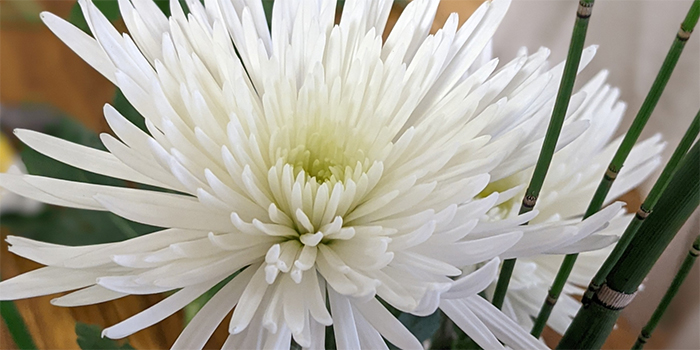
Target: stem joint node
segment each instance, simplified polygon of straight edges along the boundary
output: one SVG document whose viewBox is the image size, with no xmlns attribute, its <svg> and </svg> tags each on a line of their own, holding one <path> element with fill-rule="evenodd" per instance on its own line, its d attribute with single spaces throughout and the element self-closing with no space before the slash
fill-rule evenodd
<svg viewBox="0 0 700 350">
<path fill-rule="evenodd" d="M 636 213 L 636 216 L 639 221 L 644 220 L 648 217 L 651 212 L 651 210 L 647 209 L 643 206 L 642 205 Z"/>
<path fill-rule="evenodd" d="M 584 0 L 579 1 L 579 8 L 578 6 L 577 14 L 578 18 L 585 19 L 591 17 L 592 13 L 593 2 L 589 2 Z"/>
<path fill-rule="evenodd" d="M 682 41 L 686 41 L 689 40 L 693 30 L 686 30 L 682 24 L 677 34 L 677 36 L 678 40 Z"/>
<path fill-rule="evenodd" d="M 613 164 L 610 164 L 610 166 L 607 170 L 604 176 L 607 180 L 611 181 L 615 180 L 619 172 L 619 168 L 618 170 Z"/>
<path fill-rule="evenodd" d="M 597 292 L 594 296 L 597 301 L 606 308 L 610 310 L 620 310 L 625 308 L 633 300 L 637 293 L 636 290 L 633 294 L 628 294 L 614 290 L 609 288 L 605 283 Z"/>
<path fill-rule="evenodd" d="M 534 205 L 535 207 L 537 201 L 537 197 L 532 195 L 527 195 L 523 198 L 522 205 L 522 206 L 527 208 L 530 209 L 534 208 Z"/>
<path fill-rule="evenodd" d="M 689 255 L 690 255 L 694 257 L 698 257 L 700 254 L 700 250 L 698 246 L 694 245 L 692 245 L 689 251 Z"/>
</svg>

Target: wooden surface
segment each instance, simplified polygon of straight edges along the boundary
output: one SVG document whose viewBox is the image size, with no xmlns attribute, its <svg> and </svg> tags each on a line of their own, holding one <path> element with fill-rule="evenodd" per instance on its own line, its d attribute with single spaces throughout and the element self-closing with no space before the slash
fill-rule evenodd
<svg viewBox="0 0 700 350">
<path fill-rule="evenodd" d="M 50 11 L 66 19 L 74 1 L 46 0 L 37 2 L 34 11 L 24 10 L 17 5 L 26 0 L 0 0 L 0 93 L 0 101 L 5 106 L 13 106 L 36 102 L 49 104 L 56 107 L 70 116 L 77 118 L 94 130 L 108 130 L 102 114 L 102 106 L 111 100 L 116 88 L 106 79 L 84 62 L 46 28 L 38 19 L 38 10 Z"/>
<path fill-rule="evenodd" d="M 49 301 L 58 295 L 52 295 L 36 298 L 19 300 L 15 303 L 23 317 L 30 332 L 33 336 L 38 349 L 78 349 L 74 328 L 76 321 L 92 324 L 98 324 L 104 328 L 115 324 L 151 306 L 163 299 L 163 295 L 130 296 L 110 302 L 81 307 L 67 308 L 52 306 Z M 182 328 L 183 322 L 183 314 L 179 312 L 159 323 L 133 335 L 128 338 L 131 345 L 140 350 L 145 349 L 168 349 L 174 342 Z M 3 240 L 1 246 L 2 252 L 0 259 L 3 277 L 10 277 L 40 267 L 40 265 L 28 260 L 19 258 L 7 252 L 7 244 L 4 240 L 5 232 L 3 232 Z M 219 349 L 227 336 L 227 322 L 224 321 L 205 348 Z M 7 333 L 6 327 L 3 323 L 0 335 L 0 349 L 14 349 L 15 345 Z"/>
<path fill-rule="evenodd" d="M 78 119 L 95 131 L 107 131 L 106 125 L 102 116 L 102 106 L 111 100 L 115 90 L 110 83 L 81 60 L 47 30 L 37 19 L 39 10 L 48 10 L 66 19 L 74 1 L 50 0 L 35 1 L 34 7 L 26 5 L 28 0 L 0 0 L 0 102 L 6 106 L 37 102 L 50 104 Z M 161 300 L 164 296 L 131 296 L 114 301 L 91 306 L 72 308 L 61 308 L 50 305 L 49 301 L 56 295 L 17 301 L 16 303 L 39 349 L 77 349 L 74 328 L 76 320 L 105 327 L 117 323 Z M 183 317 L 180 312 L 163 321 L 128 338 L 131 344 L 138 349 L 168 349 L 180 333 Z M 8 253 L 4 239 L 7 233 L 3 229 L 0 250 L 0 272 L 5 279 L 39 267 L 39 265 Z M 441 25 L 450 13 L 456 11 L 460 12 L 460 22 L 464 21 L 481 1 L 448 0 L 443 1 L 435 23 Z M 617 349 L 628 348 L 634 341 L 638 330 L 630 329 L 622 318 L 618 327 L 606 344 L 605 349 Z M 228 318 L 222 324 L 208 344 L 206 348 L 219 348 L 226 338 Z M 4 323 L 0 323 L 0 349 L 16 349 Z M 664 334 L 656 334 L 648 348 L 662 348 Z M 549 331 L 544 334 L 548 340 L 556 340 L 557 335 Z"/>
</svg>

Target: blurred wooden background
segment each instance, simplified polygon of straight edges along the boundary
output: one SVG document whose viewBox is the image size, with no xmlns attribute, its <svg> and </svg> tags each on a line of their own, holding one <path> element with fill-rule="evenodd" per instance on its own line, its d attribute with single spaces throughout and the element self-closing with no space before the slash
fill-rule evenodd
<svg viewBox="0 0 700 350">
<path fill-rule="evenodd" d="M 39 11 L 50 11 L 66 19 L 75 0 L 0 0 L 0 102 L 4 106 L 17 106 L 29 103 L 42 103 L 51 105 L 82 122 L 96 132 L 108 131 L 102 115 L 102 106 L 113 98 L 115 87 L 80 59 L 48 30 L 38 19 Z M 97 305 L 74 308 L 61 308 L 53 306 L 48 302 L 56 296 L 49 296 L 17 301 L 16 303 L 39 349 L 78 349 L 74 329 L 75 321 L 96 324 L 106 328 L 158 302 L 163 296 L 154 295 L 149 296 L 133 296 Z M 168 349 L 180 333 L 183 322 L 182 314 L 178 313 L 161 322 L 128 338 L 129 342 L 137 349 Z M 8 232 L 2 229 L 2 243 L 0 247 L 0 274 L 6 279 L 40 266 L 9 253 L 4 239 Z M 482 1 L 443 0 L 435 22 L 440 26 L 451 12 L 458 12 L 462 22 Z M 605 349 L 627 349 L 634 341 L 639 329 L 630 329 L 622 318 L 618 327 L 606 344 Z M 226 338 L 226 319 L 206 346 L 217 350 Z M 0 326 L 0 349 L 17 349 L 3 322 Z M 646 348 L 663 348 L 665 343 L 664 332 L 658 332 Z M 547 339 L 555 340 L 559 337 L 551 331 L 544 333 Z M 632 201 L 639 201 L 638 196 L 631 195 Z"/>
</svg>

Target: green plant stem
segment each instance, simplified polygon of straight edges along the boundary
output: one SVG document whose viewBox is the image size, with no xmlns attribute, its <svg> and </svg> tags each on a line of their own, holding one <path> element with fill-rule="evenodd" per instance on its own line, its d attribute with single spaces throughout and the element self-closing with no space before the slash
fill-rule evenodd
<svg viewBox="0 0 700 350">
<path fill-rule="evenodd" d="M 569 104 L 577 73 L 586 36 L 589 20 L 594 2 L 594 0 L 580 0 L 565 66 L 552 114 L 540 153 L 530 182 L 519 211 L 520 214 L 527 213 L 533 209 L 538 198 L 554 153 Z M 502 266 L 492 302 L 498 309 L 502 307 L 516 261 L 515 259 L 506 259 Z"/>
<path fill-rule="evenodd" d="M 22 317 L 13 301 L 0 301 L 0 313 L 4 322 L 8 329 L 8 330 L 18 349 L 23 350 L 37 349 L 32 337 L 28 330 Z"/>
<path fill-rule="evenodd" d="M 649 92 L 644 101 L 636 117 L 625 136 L 622 143 L 610 163 L 608 171 L 611 172 L 612 178 L 606 176 L 601 182 L 613 182 L 622 167 L 624 162 L 637 140 L 660 98 L 686 44 L 692 32 L 700 17 L 700 0 L 694 0 L 685 19 L 670 48 L 659 72 L 656 77 Z M 604 198 L 597 198 L 598 202 L 592 203 L 600 207 L 604 200 Z"/>
<path fill-rule="evenodd" d="M 583 301 L 585 303 L 589 302 L 593 294 L 604 282 L 605 277 L 623 253 L 643 222 L 653 210 L 661 195 L 668 185 L 670 179 L 677 169 L 679 163 L 693 143 L 700 131 L 700 112 L 699 110 L 694 119 L 689 127 L 657 180 L 645 200 L 641 205 L 635 216 L 628 226 L 615 247 L 595 275 L 584 294 Z"/>
<path fill-rule="evenodd" d="M 700 130 L 700 111 L 699 111 L 659 177 L 639 210 L 628 226 L 613 250 L 598 271 L 584 294 L 582 302 L 587 305 L 597 289 L 599 289 L 610 270 L 620 257 L 646 218 L 653 209 L 663 191 L 668 185 L 670 178 L 675 172 L 681 160 L 693 143 Z M 577 258 L 576 254 L 566 255 L 547 297 L 535 321 L 531 334 L 538 337 L 540 336 L 552 311 L 557 299 L 560 295 Z"/>
<path fill-rule="evenodd" d="M 552 285 L 534 323 L 531 334 L 536 337 L 540 337 L 557 301 L 561 294 L 568 278 L 572 270 L 578 255 L 576 254 L 570 254 L 565 256 L 563 261 Z"/>
<path fill-rule="evenodd" d="M 692 5 L 678 32 L 674 41 L 650 90 L 632 124 L 613 158 L 586 211 L 584 219 L 600 210 L 614 181 L 652 113 L 675 67 L 687 41 L 700 16 L 700 0 L 695 0 Z M 570 254 L 565 257 L 544 303 L 536 320 L 531 333 L 536 336 L 540 335 L 565 285 L 577 259 L 578 254 Z"/>
<path fill-rule="evenodd" d="M 697 236 L 680 268 L 667 291 L 660 302 L 650 319 L 640 333 L 637 340 L 631 349 L 642 349 L 651 336 L 653 332 L 672 300 L 678 292 L 680 287 L 689 273 L 700 252 L 700 235 Z"/>
<path fill-rule="evenodd" d="M 683 159 L 667 188 L 662 194 L 654 210 L 642 224 L 639 230 L 605 279 L 605 283 L 594 295 L 589 304 L 583 304 L 558 345 L 557 349 L 595 349 L 600 348 L 610 333 L 620 313 L 634 296 L 639 286 L 670 242 L 700 203 L 700 143 L 696 143 Z"/>
</svg>

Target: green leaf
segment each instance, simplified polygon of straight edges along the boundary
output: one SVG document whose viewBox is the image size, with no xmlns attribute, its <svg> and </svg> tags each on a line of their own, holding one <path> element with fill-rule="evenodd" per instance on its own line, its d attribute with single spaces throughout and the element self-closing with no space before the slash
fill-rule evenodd
<svg viewBox="0 0 700 350">
<path fill-rule="evenodd" d="M 325 327 L 325 340 L 324 349 L 329 350 L 335 350 L 337 349 L 334 332 L 333 325 L 331 325 Z"/>
<path fill-rule="evenodd" d="M 473 340 L 457 327 L 455 326 L 457 337 L 453 340 L 451 348 L 453 349 L 468 350 L 482 350 L 482 348 Z"/>
<path fill-rule="evenodd" d="M 271 28 L 272 14 L 274 0 L 262 0 L 263 9 L 265 14 L 268 25 L 268 28 Z"/>
<path fill-rule="evenodd" d="M 108 338 L 104 338 L 100 335 L 102 331 L 101 327 L 78 322 L 75 327 L 75 331 L 77 336 L 77 342 L 81 349 L 86 350 L 134 350 L 134 348 L 126 341 L 121 344 L 120 343 Z"/>
<path fill-rule="evenodd" d="M 170 1 L 168 0 L 153 0 L 157 6 L 161 9 L 166 16 L 170 16 L 171 14 L 170 5 Z M 179 2 L 186 16 L 189 12 L 186 2 L 186 0 L 179 0 Z"/>
<path fill-rule="evenodd" d="M 158 230 L 152 227 L 128 221 L 111 213 L 104 212 L 90 211 L 52 206 L 46 206 L 44 210 L 37 214 L 29 216 L 14 214 L 3 215 L 0 219 L 3 226 L 8 228 L 13 234 L 45 242 L 73 246 L 107 243 L 120 241 Z"/>
<path fill-rule="evenodd" d="M 68 19 L 69 22 L 86 33 L 90 33 L 89 27 L 79 5 L 76 2 L 71 9 Z"/>
<path fill-rule="evenodd" d="M 112 104 L 114 108 L 128 120 L 142 130 L 147 132 L 147 130 L 144 117 L 136 110 L 126 98 L 121 91 L 122 90 L 117 89 Z"/>
<path fill-rule="evenodd" d="M 412 332 L 421 343 L 428 339 L 430 339 L 440 326 L 441 319 L 439 311 L 437 311 L 430 315 L 425 317 L 420 317 L 405 313 L 401 314 L 398 319 Z"/>
<path fill-rule="evenodd" d="M 293 338 L 291 342 L 290 350 L 301 350 L 303 349 Z"/>
<path fill-rule="evenodd" d="M 169 0 L 154 0 L 155 4 L 161 9 L 166 16 L 170 16 L 171 13 L 169 4 Z M 183 2 L 185 1 L 181 1 L 181 3 Z"/>
<path fill-rule="evenodd" d="M 116 20 L 120 18 L 120 14 L 117 0 L 95 0 L 94 3 L 99 10 L 105 15 L 105 17 L 112 21 Z M 69 15 L 68 21 L 80 29 L 87 33 L 91 33 L 78 3 L 76 2 L 73 6 Z"/>
</svg>

